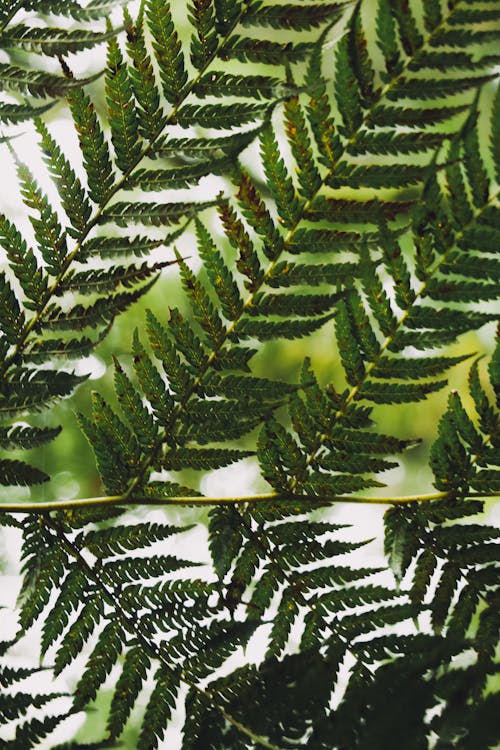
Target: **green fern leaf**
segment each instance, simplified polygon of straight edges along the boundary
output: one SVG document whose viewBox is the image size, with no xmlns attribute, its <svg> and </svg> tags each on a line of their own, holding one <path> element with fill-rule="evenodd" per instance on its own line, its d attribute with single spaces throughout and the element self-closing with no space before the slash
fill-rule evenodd
<svg viewBox="0 0 500 750">
<path fill-rule="evenodd" d="M 18 24 L 7 28 L 2 35 L 2 46 L 17 49 L 21 48 L 41 54 L 52 56 L 60 56 L 96 46 L 101 43 L 106 41 L 117 33 L 113 28 L 105 32 L 98 32 L 83 29 L 73 30 L 58 29 L 53 27 L 49 28 L 39 28 Z"/>
<path fill-rule="evenodd" d="M 147 314 L 147 329 L 151 347 L 155 355 L 161 362 L 167 376 L 170 387 L 177 396 L 179 400 L 183 400 L 193 389 L 193 382 L 192 378 L 184 367 L 166 331 L 153 314 L 149 311 Z M 160 399 L 159 403 L 156 399 L 151 403 L 159 415 L 164 411 L 164 405 Z M 154 379 L 152 385 L 156 390 L 156 385 L 157 379 L 148 372 L 147 376 Z M 168 399 L 165 405 L 168 409 Z"/>
<path fill-rule="evenodd" d="M 138 126 L 131 84 L 121 51 L 115 37 L 109 41 L 108 48 L 106 79 L 106 97 L 112 142 L 114 147 L 116 162 L 120 170 L 125 173 L 138 162 L 141 152 L 141 145 L 138 132 Z"/>
<path fill-rule="evenodd" d="M 207 334 L 210 346 L 213 348 L 218 348 L 222 342 L 224 335 L 224 328 L 218 313 L 204 287 L 197 279 L 185 263 L 178 257 L 183 288 L 190 299 L 194 315 L 200 325 Z"/>
<path fill-rule="evenodd" d="M 51 610 L 51 617 L 46 620 L 44 624 L 41 642 L 41 653 L 44 655 L 52 644 L 57 640 L 66 628 L 73 613 L 78 608 L 81 601 L 86 596 L 87 583 L 86 579 L 82 571 L 75 566 L 71 568 L 64 580 L 60 591 L 57 600 Z"/>
<path fill-rule="evenodd" d="M 41 445 L 54 439 L 60 434 L 61 428 L 39 427 L 20 425 L 13 425 L 8 427 L 0 426 L 0 447 L 8 449 L 13 449 L 22 448 L 26 449 Z"/>
<path fill-rule="evenodd" d="M 107 730 L 112 738 L 118 738 L 130 714 L 147 675 L 150 664 L 150 659 L 140 646 L 135 646 L 126 652 L 122 670 L 114 691 L 107 724 Z"/>
<path fill-rule="evenodd" d="M 463 142 L 464 154 L 464 161 L 465 169 L 471 190 L 474 205 L 478 208 L 482 207 L 488 202 L 489 194 L 489 178 L 484 168 L 480 152 L 477 128 L 475 126 L 474 117 L 472 117 L 472 121 L 466 124 L 466 131 Z"/>
<path fill-rule="evenodd" d="M 108 207 L 99 218 L 100 223 L 112 223 L 125 228 L 129 227 L 130 223 L 140 223 L 146 225 L 159 226 L 172 225 L 187 217 L 191 217 L 197 212 L 215 205 L 214 201 L 194 203 L 139 203 L 117 202 Z"/>
<path fill-rule="evenodd" d="M 411 128 L 418 128 L 435 125 L 452 118 L 468 109 L 467 105 L 451 107 L 445 107 L 423 108 L 380 105 L 371 111 L 368 117 L 368 123 L 370 126 L 377 125 L 384 127 L 393 126 L 405 126 Z M 365 136 L 364 133 L 361 137 L 361 143 Z"/>
<path fill-rule="evenodd" d="M 286 61 L 290 63 L 303 61 L 312 50 L 313 44 L 305 42 L 295 44 L 242 37 L 236 34 L 226 41 L 219 50 L 219 57 L 223 60 L 230 60 L 234 59 L 244 62 L 252 62 L 262 64 L 281 66 Z"/>
<path fill-rule="evenodd" d="M 1 102 L 0 105 L 0 122 L 8 124 L 16 124 L 24 121 L 28 119 L 32 119 L 39 117 L 50 109 L 53 103 L 49 103 L 42 106 L 32 106 L 28 104 L 10 104 Z"/>
<path fill-rule="evenodd" d="M 406 98 L 416 100 L 442 99 L 455 94 L 465 92 L 472 89 L 476 90 L 484 84 L 493 79 L 493 75 L 487 75 L 481 76 L 467 76 L 450 78 L 438 77 L 437 76 L 433 79 L 426 79 L 423 86 L 421 78 L 402 77 L 398 83 L 386 94 L 390 100 L 395 101 Z"/>
<path fill-rule="evenodd" d="M 180 470 L 186 468 L 201 470 L 216 469 L 221 467 L 230 465 L 253 454 L 251 451 L 244 451 L 233 449 L 203 449 L 179 448 L 169 452 L 162 462 L 163 466 L 168 470 Z"/>
<path fill-rule="evenodd" d="M 396 33 L 395 21 L 395 17 L 391 9 L 390 0 L 380 0 L 377 7 L 376 26 L 377 35 L 376 36 L 377 45 L 382 53 L 387 74 L 383 76 L 382 80 L 387 80 L 398 74 L 402 67 L 401 55 Z"/>
<path fill-rule="evenodd" d="M 183 318 L 179 311 L 175 308 L 171 308 L 169 321 L 169 332 L 172 337 L 177 351 L 183 354 L 190 372 L 195 375 L 206 369 L 208 354 L 207 348 L 203 344 L 200 338 L 197 336 L 189 322 Z"/>
<path fill-rule="evenodd" d="M 68 95 L 68 100 L 79 140 L 87 176 L 89 194 L 92 200 L 98 204 L 104 203 L 113 184 L 112 169 L 108 147 L 106 142 L 92 102 L 82 89 L 77 88 Z"/>
<path fill-rule="evenodd" d="M 12 287 L 3 271 L 0 275 L 0 330 L 2 335 L 9 344 L 16 344 L 22 336 L 26 319 Z"/>
<path fill-rule="evenodd" d="M 375 91 L 374 82 L 375 74 L 367 48 L 367 40 L 360 12 L 361 3 L 358 3 L 352 17 L 349 38 L 349 56 L 351 65 L 360 90 L 362 101 L 365 106 L 369 104 L 375 97 Z"/>
<path fill-rule="evenodd" d="M 243 539 L 240 527 L 239 517 L 230 509 L 219 507 L 214 507 L 210 510 L 209 517 L 209 523 L 210 537 L 209 542 L 211 555 L 219 580 L 223 580 L 230 569 L 241 548 Z"/>
<path fill-rule="evenodd" d="M 196 220 L 196 228 L 198 240 L 198 251 L 202 259 L 210 281 L 219 299 L 223 313 L 228 320 L 234 320 L 238 318 L 242 311 L 243 307 L 243 301 L 241 298 L 238 287 L 230 271 L 227 267 L 207 231 L 200 221 Z"/>
<path fill-rule="evenodd" d="M 23 92 L 28 91 L 32 96 L 43 97 L 60 97 L 79 89 L 83 86 L 92 82 L 99 77 L 99 73 L 89 77 L 77 79 L 64 76 L 60 76 L 46 72 L 42 72 L 27 70 L 18 66 L 0 63 L 0 88 L 13 89 L 18 89 Z"/>
<path fill-rule="evenodd" d="M 138 442 L 143 450 L 150 450 L 154 448 L 158 434 L 158 429 L 154 422 L 153 418 L 147 408 L 143 405 L 142 400 L 138 392 L 136 391 L 116 358 L 114 361 L 115 366 L 114 381 L 116 394 L 123 413 L 131 426 L 137 438 Z"/>
<path fill-rule="evenodd" d="M 320 188 L 321 182 L 321 177 L 315 164 L 312 154 L 312 147 L 306 124 L 305 116 L 300 106 L 298 96 L 287 98 L 284 108 L 286 119 L 286 129 L 288 138 L 297 167 L 297 173 L 302 195 L 307 199 L 312 198 Z"/>
<path fill-rule="evenodd" d="M 64 636 L 58 649 L 54 664 L 54 673 L 56 676 L 78 656 L 86 643 L 93 633 L 104 613 L 104 603 L 101 597 L 94 597 L 84 603 L 83 607 L 79 613 L 77 620 L 73 622 L 70 628 Z"/>
<path fill-rule="evenodd" d="M 138 124 L 138 133 L 148 141 L 154 141 L 158 133 L 162 130 L 165 123 L 165 117 L 160 102 L 160 92 L 157 87 L 152 63 L 146 47 L 144 36 L 142 12 L 135 25 L 127 10 L 124 8 L 124 18 L 127 35 L 127 49 L 134 66 L 129 68 L 128 73 L 135 98 L 137 102 L 139 111 Z"/>
<path fill-rule="evenodd" d="M 343 3 L 317 3 L 308 5 L 307 8 L 293 4 L 273 5 L 267 5 L 261 2 L 254 2 L 242 20 L 242 26 L 267 26 L 278 29 L 308 30 L 324 24 L 327 20 L 330 24 L 340 17 L 343 10 Z"/>
<path fill-rule="evenodd" d="M 360 389 L 360 394 L 365 398 L 375 403 L 404 403 L 410 401 L 419 401 L 425 399 L 428 395 L 441 389 L 447 384 L 447 381 L 436 381 L 423 384 L 376 383 L 368 380 L 364 382 Z"/>
<path fill-rule="evenodd" d="M 154 676 L 155 686 L 147 704 L 138 742 L 138 750 L 149 750 L 158 746 L 158 742 L 162 739 L 165 730 L 176 703 L 179 686 L 179 674 L 161 664 Z"/>
<path fill-rule="evenodd" d="M 88 659 L 86 667 L 77 685 L 74 698 L 74 708 L 79 710 L 96 697 L 97 691 L 108 675 L 121 652 L 124 636 L 122 625 L 116 621 L 111 621 L 105 627 L 96 646 Z"/>
<path fill-rule="evenodd" d="M 277 338 L 284 338 L 289 339 L 302 338 L 306 335 L 321 327 L 327 322 L 333 318 L 334 312 L 314 319 L 303 320 L 291 319 L 284 321 L 270 321 L 263 318 L 242 319 L 235 328 L 235 332 L 238 338 L 255 338 L 261 341 Z"/>
<path fill-rule="evenodd" d="M 160 423 L 164 424 L 168 422 L 170 416 L 173 408 L 173 400 L 165 387 L 165 384 L 147 354 L 144 348 L 141 344 L 136 330 L 134 333 L 133 348 L 134 359 L 133 362 L 134 370 L 143 391 L 145 395 L 152 407 L 153 411 Z"/>
<path fill-rule="evenodd" d="M 278 78 L 267 76 L 237 75 L 219 71 L 215 71 L 203 76 L 195 87 L 196 94 L 201 98 L 208 96 L 221 97 L 229 95 L 240 97 L 271 100 L 282 97 L 291 91 L 291 87 Z"/>
<path fill-rule="evenodd" d="M 217 48 L 217 41 L 216 18 L 212 4 L 209 0 L 193 0 L 190 10 L 191 14 L 190 19 L 195 27 L 196 31 L 196 35 L 191 35 L 191 61 L 196 69 L 201 70 L 211 61 L 215 55 Z"/>
<path fill-rule="evenodd" d="M 338 158 L 343 152 L 333 119 L 325 84 L 322 78 L 322 64 L 321 49 L 318 44 L 310 54 L 306 78 L 306 83 L 313 94 L 310 98 L 307 112 L 312 131 L 319 153 L 319 158 L 322 164 L 328 168 L 333 167 Z"/>
<path fill-rule="evenodd" d="M 338 108 L 342 118 L 343 126 L 340 132 L 348 138 L 352 137 L 358 130 L 363 120 L 359 87 L 350 63 L 349 48 L 349 40 L 344 36 L 337 46 L 336 59 L 336 72 L 335 89 Z"/>
<path fill-rule="evenodd" d="M 146 7 L 146 15 L 151 33 L 153 37 L 153 44 L 163 86 L 163 93 L 168 102 L 175 104 L 181 101 L 184 88 L 187 82 L 187 74 L 180 42 L 172 20 L 169 4 L 158 0 L 149 0 Z"/>
<path fill-rule="evenodd" d="M 41 138 L 41 144 L 49 170 L 55 180 L 63 207 L 75 231 L 76 237 L 82 231 L 91 214 L 91 208 L 85 193 L 80 182 L 69 163 L 63 155 L 42 121 L 36 119 L 35 124 Z"/>
<path fill-rule="evenodd" d="M 243 124 L 265 118 L 268 113 L 269 105 L 265 105 L 236 102 L 228 105 L 214 104 L 197 105 L 185 104 L 178 111 L 176 115 L 176 122 L 181 126 L 186 127 L 195 124 L 205 128 L 224 129 L 241 126 Z"/>
<path fill-rule="evenodd" d="M 20 163 L 18 167 L 18 173 L 23 199 L 26 206 L 34 211 L 38 215 L 31 215 L 30 219 L 40 252 L 46 264 L 47 270 L 51 275 L 56 276 L 62 271 L 68 250 L 66 236 L 61 227 L 57 215 L 52 209 L 47 197 L 40 189 L 27 166 Z"/>
<path fill-rule="evenodd" d="M 251 291 L 258 289 L 261 285 L 263 278 L 263 271 L 261 267 L 259 259 L 252 241 L 242 222 L 231 207 L 229 203 L 224 202 L 219 205 L 219 214 L 224 227 L 225 234 L 233 247 L 238 250 L 239 256 L 236 262 L 236 266 L 240 273 L 249 280 L 245 282 L 245 286 Z"/>
<path fill-rule="evenodd" d="M 0 459 L 0 484 L 5 485 L 30 485 L 48 481 L 50 478 L 45 472 L 22 461 L 11 459 Z"/>
<path fill-rule="evenodd" d="M 44 324 L 45 328 L 49 330 L 81 330 L 88 326 L 94 328 L 101 325 L 108 325 L 119 313 L 124 311 L 150 289 L 157 279 L 154 278 L 146 284 L 132 292 L 122 292 L 112 296 L 100 297 L 90 305 L 86 306 L 78 304 L 66 311 L 55 306 L 51 309 Z"/>
<path fill-rule="evenodd" d="M 262 131 L 260 137 L 261 156 L 267 180 L 267 185 L 276 203 L 280 221 L 288 228 L 294 226 L 298 218 L 300 206 L 296 197 L 292 181 L 288 174 L 283 160 L 280 155 L 278 145 L 269 123 Z"/>
</svg>

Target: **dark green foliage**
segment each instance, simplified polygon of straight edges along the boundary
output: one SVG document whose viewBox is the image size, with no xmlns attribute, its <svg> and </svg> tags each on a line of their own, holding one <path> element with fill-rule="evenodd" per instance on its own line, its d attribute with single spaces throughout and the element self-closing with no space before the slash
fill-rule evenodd
<svg viewBox="0 0 500 750">
<path fill-rule="evenodd" d="M 124 747 L 135 723 L 138 750 L 153 750 L 166 742 L 187 750 L 242 750 L 306 746 L 312 750 L 494 749 L 498 743 L 499 530 L 481 514 L 500 489 L 500 345 L 483 361 L 465 345 L 447 352 L 448 345 L 498 319 L 498 91 L 494 92 L 497 8 L 487 2 L 272 2 L 264 0 L 189 0 L 183 7 L 161 0 L 123 6 L 123 28 L 93 27 L 112 11 L 112 0 L 19 2 L 15 7 L 0 0 L 0 43 L 9 55 L 0 78 L 31 97 L 0 104 L 0 119 L 11 123 L 33 116 L 57 203 L 18 159 L 19 187 L 33 230 L 28 241 L 12 219 L 0 214 L 0 242 L 7 261 L 0 277 L 0 484 L 27 487 L 51 478 L 23 452 L 52 443 L 61 431 L 33 416 L 54 400 L 71 394 L 84 378 L 70 368 L 103 340 L 119 314 L 144 295 L 170 265 L 183 295 L 148 312 L 114 359 L 113 393 L 93 392 L 91 408 L 79 407 L 78 420 L 95 456 L 105 497 L 58 505 L 29 503 L 1 521 L 22 537 L 22 575 L 17 629 L 1 642 L 0 743 L 10 750 L 53 745 L 50 734 L 68 716 L 59 706 L 59 675 L 78 663 L 79 675 L 65 711 L 100 710 L 104 693 L 110 694 L 104 736 L 88 742 L 70 741 L 66 748 Z M 447 394 L 447 410 L 428 430 L 435 438 L 429 454 L 436 492 L 407 498 L 380 497 L 402 455 L 419 445 L 405 410 L 410 403 L 424 410 L 433 394 Z M 386 566 L 362 563 L 366 540 L 327 510 L 335 503 L 382 502 L 393 506 L 384 514 Z M 66 94 L 81 153 L 67 158 L 37 96 Z M 85 91 L 71 70 L 73 52 L 106 41 L 103 81 Z M 7 661 L 40 624 L 41 665 L 53 686 L 40 695 L 28 685 L 37 670 Z M 238 496 L 232 478 L 259 465 L 262 494 Z M 280 377 L 265 375 L 259 353 L 277 339 Z M 180 507 L 150 519 L 128 505 L 189 505 L 187 526 Z M 299 374 L 282 344 L 298 339 L 308 353 Z M 58 57 L 63 73 L 29 66 L 33 57 Z M 469 367 L 468 394 L 450 389 L 456 380 Z M 221 476 L 226 483 L 220 498 L 202 496 Z M 316 362 L 319 341 L 332 361 Z M 27 26 L 35 10 L 43 24 Z"/>
<path fill-rule="evenodd" d="M 0 70 L 0 123 L 16 124 L 40 115 L 52 106 L 55 100 L 93 80 L 95 76 L 75 78 L 69 73 L 64 57 L 92 47 L 98 48 L 117 32 L 104 26 L 103 20 L 112 8 L 117 5 L 116 0 L 92 2 L 85 8 L 78 2 L 43 2 L 33 3 L 28 0 L 20 0 L 16 2 L 3 2 L 0 6 L 0 48 L 4 55 Z M 39 101 L 50 99 L 48 103 Z M 59 58 L 60 66 L 56 65 Z"/>
</svg>

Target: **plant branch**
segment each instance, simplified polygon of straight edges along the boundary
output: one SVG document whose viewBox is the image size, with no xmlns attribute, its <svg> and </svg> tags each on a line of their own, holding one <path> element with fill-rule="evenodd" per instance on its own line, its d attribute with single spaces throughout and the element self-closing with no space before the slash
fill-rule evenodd
<svg viewBox="0 0 500 750">
<path fill-rule="evenodd" d="M 319 503 L 349 503 L 371 505 L 407 505 L 415 503 L 424 503 L 447 498 L 451 493 L 442 491 L 433 493 L 402 496 L 377 496 L 373 497 L 357 495 L 310 495 L 269 493 L 256 495 L 226 497 L 174 496 L 170 497 L 130 496 L 121 495 L 96 497 L 62 501 L 53 501 L 30 503 L 0 503 L 0 513 L 42 514 L 58 511 L 70 511 L 103 506 L 180 506 L 235 506 L 244 504 L 275 503 L 309 503 L 313 505 Z M 486 491 L 467 494 L 468 499 L 481 498 L 493 498 L 497 495 Z"/>
<path fill-rule="evenodd" d="M 270 750 L 282 750 L 281 748 L 271 743 L 267 739 L 256 734 L 250 729 L 237 720 L 215 701 L 215 697 L 209 690 L 201 688 L 183 674 L 183 670 L 168 663 L 160 649 L 151 641 L 150 637 L 142 632 L 137 620 L 125 612 L 119 600 L 119 596 L 107 586 L 95 568 L 85 559 L 80 550 L 72 541 L 68 539 L 63 529 L 53 517 L 46 517 L 42 522 L 56 534 L 59 541 L 66 551 L 77 563 L 80 568 L 84 571 L 87 578 L 95 583 L 101 592 L 104 599 L 113 609 L 126 631 L 133 635 L 141 644 L 150 657 L 159 662 L 167 669 L 175 673 L 180 673 L 180 679 L 189 687 L 211 701 L 214 706 L 223 716 L 226 721 L 259 745 Z"/>
</svg>

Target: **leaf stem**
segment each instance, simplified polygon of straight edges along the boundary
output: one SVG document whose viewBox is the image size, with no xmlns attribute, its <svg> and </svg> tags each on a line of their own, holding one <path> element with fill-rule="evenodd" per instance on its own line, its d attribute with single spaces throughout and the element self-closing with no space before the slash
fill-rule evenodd
<svg viewBox="0 0 500 750">
<path fill-rule="evenodd" d="M 77 511 L 81 509 L 108 505 L 113 506 L 185 506 L 220 506 L 224 505 L 235 506 L 244 504 L 273 503 L 308 503 L 312 504 L 335 503 L 349 503 L 371 505 L 404 505 L 430 502 L 451 497 L 450 493 L 441 491 L 433 493 L 402 496 L 376 496 L 372 497 L 356 495 L 307 495 L 270 493 L 232 497 L 175 496 L 169 497 L 127 496 L 121 495 L 96 497 L 62 501 L 53 501 L 29 503 L 0 503 L 0 513 L 42 514 L 58 511 Z M 468 499 L 498 497 L 495 493 L 477 492 L 466 495 Z"/>
</svg>

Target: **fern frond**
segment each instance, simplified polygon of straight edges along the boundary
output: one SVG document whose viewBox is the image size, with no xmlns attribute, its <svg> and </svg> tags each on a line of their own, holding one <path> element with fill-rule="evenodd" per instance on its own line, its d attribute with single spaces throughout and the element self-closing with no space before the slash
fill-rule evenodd
<svg viewBox="0 0 500 750">
<path fill-rule="evenodd" d="M 0 68 L 0 86 L 4 93 L 0 108 L 0 120 L 14 124 L 39 116 L 53 105 L 55 100 L 64 96 L 70 91 L 94 80 L 99 74 L 77 79 L 66 74 L 64 56 L 99 46 L 116 34 L 115 30 L 94 24 L 103 20 L 112 8 L 117 6 L 116 0 L 92 2 L 85 8 L 78 3 L 46 2 L 35 3 L 19 2 L 6 4 L 0 11 L 0 46 L 5 58 Z M 51 63 L 54 57 L 59 57 L 64 75 L 58 74 Z M 61 23 L 61 15 L 67 16 L 66 23 Z M 41 103 L 40 99 L 52 99 L 47 103 Z"/>
<path fill-rule="evenodd" d="M 131 83 L 117 40 L 112 38 L 108 45 L 108 51 L 106 75 L 106 98 L 108 106 L 108 114 L 111 131 L 111 137 L 115 153 L 116 164 L 121 171 L 125 173 L 138 162 L 141 152 L 141 143 L 138 136 L 138 125 L 136 116 Z"/>
<path fill-rule="evenodd" d="M 73 702 L 78 711 L 101 694 L 110 673 L 117 672 L 102 748 L 120 739 L 142 695 L 146 708 L 136 745 L 143 750 L 159 746 L 176 710 L 185 715 L 182 748 L 279 748 L 306 743 L 312 748 L 426 746 L 433 731 L 442 742 L 491 743 L 491 732 L 472 728 L 494 715 L 495 701 L 486 697 L 498 643 L 498 530 L 466 519 L 482 510 L 481 498 L 498 492 L 498 414 L 473 364 L 468 402 L 452 392 L 431 455 L 437 494 L 400 499 L 386 515 L 386 549 L 398 586 L 374 578 L 382 569 L 357 565 L 363 544 L 343 525 L 308 515 L 338 500 L 363 502 L 357 492 L 382 486 L 383 472 L 397 466 L 393 457 L 414 444 L 376 426 L 377 404 L 408 404 L 445 388 L 444 374 L 468 356 L 442 351 L 447 343 L 498 318 L 492 307 L 477 309 L 498 295 L 496 151 L 483 137 L 488 97 L 480 89 L 493 78 L 490 28 L 478 27 L 487 3 L 415 4 L 377 0 L 377 4 L 286 3 L 192 0 L 183 43 L 168 3 L 150 0 L 133 20 L 125 10 L 126 43 L 108 31 L 107 106 L 101 116 L 62 63 L 85 173 L 67 159 L 45 125 L 37 123 L 47 163 L 61 198 L 55 207 L 23 166 L 19 171 L 36 238 L 33 251 L 12 223 L 0 219 L 0 238 L 7 254 L 0 313 L 0 413 L 16 417 L 74 389 L 83 378 L 48 367 L 51 357 L 90 352 L 122 310 L 146 293 L 169 260 L 129 261 L 173 243 L 193 224 L 201 263 L 200 272 L 176 254 L 185 300 L 166 314 L 146 313 L 145 334 L 134 333 L 131 360 L 114 358 L 115 403 L 95 392 L 91 414 L 78 417 L 95 455 L 107 496 L 53 510 L 53 504 L 27 505 L 23 546 L 22 634 L 43 617 L 41 649 L 57 676 L 92 644 Z M 206 504 L 195 473 L 232 467 L 257 455 L 270 495 L 222 498 L 209 515 L 208 538 L 213 572 L 200 573 L 199 560 L 177 555 L 182 527 L 144 519 L 129 525 L 124 508 L 131 504 Z M 274 337 L 305 339 L 323 324 L 334 332 L 338 367 L 325 387 L 306 360 L 297 384 L 259 376 L 252 362 L 258 344 Z M 59 430 L 16 423 L 0 427 L 0 445 L 9 451 L 54 440 Z M 13 747 L 31 747 L 63 719 L 56 717 L 20 726 Z M 16 457 L 0 460 L 7 482 L 46 477 Z M 96 0 L 83 9 L 70 2 L 64 12 L 78 20 L 109 12 L 109 0 Z M 265 638 L 254 665 L 232 668 L 255 634 Z M 35 704 L 21 690 L 14 722 Z M 43 0 L 38 10 L 57 14 L 62 0 Z M 498 350 L 490 368 L 491 385 L 498 388 Z M 214 200 L 211 175 L 228 179 Z M 420 614 L 435 634 L 420 633 Z M 396 719 L 386 722 L 387 695 Z M 193 197 L 175 193 L 187 187 L 197 188 Z M 334 24 L 347 12 L 342 34 Z M 242 152 L 255 141 L 261 152 Z M 241 61 L 236 73 L 223 63 Z M 256 71 L 253 60 L 273 67 Z M 217 206 L 220 223 L 209 223 Z M 494 143 L 496 123 L 486 131 Z M 474 664 L 456 667 L 473 654 Z"/>
</svg>

